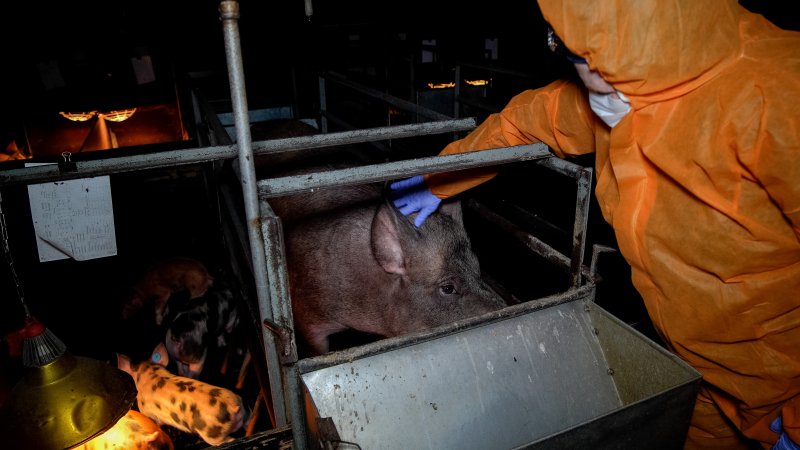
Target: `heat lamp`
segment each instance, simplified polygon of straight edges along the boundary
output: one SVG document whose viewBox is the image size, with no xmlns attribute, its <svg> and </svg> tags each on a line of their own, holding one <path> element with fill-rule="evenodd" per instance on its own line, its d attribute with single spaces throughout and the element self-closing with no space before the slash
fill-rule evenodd
<svg viewBox="0 0 800 450">
<path fill-rule="evenodd" d="M 56 450 L 72 448 L 83 444 L 110 428 L 130 410 L 136 398 L 137 392 L 133 379 L 126 373 L 109 364 L 96 360 L 71 354 L 61 340 L 31 315 L 25 302 L 22 288 L 15 269 L 8 244 L 7 228 L 0 198 L 0 226 L 5 254 L 25 315 L 24 327 L 6 336 L 11 356 L 18 356 L 20 348 L 24 370 L 21 380 L 17 382 L 0 408 L 0 435 L 3 441 L 3 448 L 18 449 Z"/>
<path fill-rule="evenodd" d="M 88 150 L 99 150 L 119 147 L 116 136 L 109 127 L 107 121 L 118 123 L 127 120 L 136 112 L 136 108 L 101 112 L 102 111 L 74 112 L 58 112 L 63 117 L 74 122 L 85 122 L 96 118 L 96 122 L 85 139 L 79 151 Z"/>
</svg>

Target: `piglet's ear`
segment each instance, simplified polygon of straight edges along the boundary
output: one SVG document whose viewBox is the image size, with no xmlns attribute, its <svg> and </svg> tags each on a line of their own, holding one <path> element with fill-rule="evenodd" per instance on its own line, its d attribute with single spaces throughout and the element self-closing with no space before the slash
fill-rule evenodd
<svg viewBox="0 0 800 450">
<path fill-rule="evenodd" d="M 384 270 L 389 273 L 403 275 L 407 273 L 407 269 L 404 258 L 404 253 L 400 241 L 400 236 L 398 230 L 396 213 L 395 215 L 392 207 L 389 203 L 385 203 L 378 208 L 374 217 L 371 228 L 371 244 L 373 255 Z"/>
<path fill-rule="evenodd" d="M 132 375 L 132 371 L 130 358 L 122 354 L 117 353 L 117 368 L 127 373 Z"/>
<path fill-rule="evenodd" d="M 143 441 L 148 443 L 157 443 L 157 441 L 159 437 L 159 433 L 158 431 L 154 431 L 154 432 L 146 434 L 143 437 Z M 156 447 L 151 447 L 154 448 Z"/>
</svg>

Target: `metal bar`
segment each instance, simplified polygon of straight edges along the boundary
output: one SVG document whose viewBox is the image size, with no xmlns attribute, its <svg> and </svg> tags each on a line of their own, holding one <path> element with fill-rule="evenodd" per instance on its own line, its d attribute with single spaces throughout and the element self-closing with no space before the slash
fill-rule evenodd
<svg viewBox="0 0 800 450">
<path fill-rule="evenodd" d="M 575 218 L 573 230 L 571 264 L 572 286 L 576 287 L 580 285 L 586 244 L 586 237 L 591 190 L 592 178 L 592 169 L 579 166 L 578 170 L 578 176 L 576 180 L 577 186 L 575 213 Z"/>
<path fill-rule="evenodd" d="M 281 329 L 289 331 L 282 336 L 287 340 L 281 342 L 277 351 L 270 355 L 270 364 L 281 366 L 282 378 L 286 388 L 286 401 L 291 413 L 291 421 L 295 440 L 294 448 L 307 448 L 307 428 L 305 410 L 304 395 L 301 385 L 301 380 L 293 363 L 297 361 L 297 353 L 295 335 L 293 331 L 294 323 L 289 290 L 289 285 L 282 228 L 281 222 L 267 202 L 262 198 L 260 202 L 262 214 L 262 232 L 265 245 L 266 258 L 266 270 L 271 281 L 270 287 L 270 297 L 274 314 L 273 322 Z M 273 394 L 273 402 L 282 400 Z M 267 330 L 262 323 L 262 329 Z M 282 361 L 287 363 L 280 365 Z"/>
<path fill-rule="evenodd" d="M 456 131 L 461 131 L 474 129 L 476 125 L 475 118 L 466 118 L 462 119 L 450 119 L 439 121 L 361 129 L 339 132 L 323 133 L 314 135 L 275 139 L 255 142 L 253 145 L 254 153 L 258 155 L 276 152 L 294 150 L 326 147 L 370 142 L 374 141 L 396 139 L 446 133 Z"/>
<path fill-rule="evenodd" d="M 584 299 L 590 295 L 593 299 L 596 286 L 590 283 L 580 287 L 538 299 L 526 300 L 519 304 L 506 307 L 500 310 L 491 312 L 478 316 L 458 321 L 428 330 L 413 333 L 403 336 L 388 338 L 339 351 L 300 360 L 296 365 L 300 375 L 327 367 L 348 363 L 361 358 L 375 354 L 389 351 L 460 331 L 472 327 L 519 316 L 568 302 Z"/>
<path fill-rule="evenodd" d="M 446 115 L 430 109 L 422 107 L 412 102 L 406 101 L 398 98 L 364 86 L 346 79 L 344 76 L 334 72 L 329 72 L 323 75 L 328 79 L 336 82 L 362 93 L 381 100 L 406 111 L 413 112 L 423 117 L 434 120 L 440 120 L 451 119 L 452 117 Z"/>
<path fill-rule="evenodd" d="M 249 283 L 253 270 L 248 238 L 245 233 L 246 228 L 241 220 L 242 214 L 236 207 L 230 185 L 221 185 L 223 201 L 224 215 L 223 230 L 231 257 L 233 274 L 242 283 Z M 270 386 L 270 380 L 281 380 L 282 375 L 279 357 L 276 353 L 261 353 L 267 348 L 278 347 L 275 336 L 271 334 L 265 334 L 261 314 L 257 309 L 259 305 L 254 305 L 253 299 L 248 295 L 246 299 L 247 308 L 256 339 L 252 343 L 248 342 L 248 348 L 256 349 L 258 345 L 262 349 L 257 353 L 251 349 L 253 357 L 252 361 L 260 387 Z M 279 392 L 270 392 L 270 405 L 282 404 L 284 401 Z M 241 266 L 238 261 L 237 256 L 242 254 L 244 261 Z M 255 355 L 263 355 L 263 359 L 257 359 Z M 270 339 L 266 344 L 263 339 Z"/>
<path fill-rule="evenodd" d="M 544 166 L 559 173 L 576 179 L 582 176 L 582 171 L 586 169 L 584 167 L 561 158 L 552 158 L 548 159 L 537 160 L 537 164 Z"/>
<path fill-rule="evenodd" d="M 0 186 L 4 186 L 42 182 L 66 180 L 91 177 L 131 171 L 189 165 L 236 157 L 237 153 L 236 145 L 202 148 L 193 148 L 155 153 L 150 153 L 98 160 L 80 161 L 74 161 L 78 171 L 70 172 L 62 172 L 56 164 L 12 169 L 0 172 Z"/>
<path fill-rule="evenodd" d="M 577 185 L 575 215 L 575 219 L 573 227 L 571 261 L 571 275 L 573 288 L 581 284 L 581 275 L 588 276 L 583 266 L 583 259 L 585 254 L 586 240 L 586 229 L 588 221 L 588 214 L 591 197 L 591 189 L 593 170 L 560 158 L 551 158 L 547 160 L 540 160 L 536 163 L 575 179 Z"/>
<path fill-rule="evenodd" d="M 264 199 L 260 199 L 260 205 L 262 213 L 261 220 L 262 224 L 261 228 L 264 238 L 267 257 L 266 263 L 266 269 L 270 275 L 270 297 L 274 314 L 272 320 L 280 326 L 287 328 L 293 328 L 293 316 L 290 303 L 288 284 L 288 277 L 286 269 L 283 234 L 280 220 L 274 213 L 271 207 Z M 292 348 L 293 353 L 296 360 L 296 349 Z M 292 357 L 292 354 L 284 354 L 283 357 Z"/>
<path fill-rule="evenodd" d="M 62 172 L 56 164 L 11 169 L 0 172 L 0 187 L 5 186 L 84 178 L 147 169 L 152 169 L 181 166 L 234 158 L 238 156 L 238 146 L 233 144 L 211 147 L 177 149 L 154 153 L 149 153 L 94 160 L 74 161 L 78 170 L 71 172 Z M 456 119 L 450 119 L 441 121 L 407 125 L 392 126 L 281 139 L 259 141 L 251 143 L 251 150 L 254 155 L 258 155 L 303 149 L 368 142 L 376 140 L 401 138 L 474 129 L 477 123 L 474 118 Z"/>
<path fill-rule="evenodd" d="M 354 130 L 355 128 L 353 125 L 347 122 L 343 119 L 332 113 L 329 111 L 324 113 L 324 117 L 328 120 L 340 126 L 349 130 Z M 370 145 L 377 149 L 379 151 L 385 154 L 390 153 L 391 149 L 385 145 L 379 142 L 370 142 Z"/>
<path fill-rule="evenodd" d="M 229 145 L 234 144 L 219 119 L 219 117 L 213 109 L 203 93 L 199 92 L 193 92 L 195 98 L 199 99 L 199 103 L 197 107 L 202 110 L 202 115 L 205 119 L 206 125 L 210 128 L 211 134 L 208 139 L 211 145 Z"/>
<path fill-rule="evenodd" d="M 267 197 L 272 197 L 301 192 L 317 188 L 385 181 L 426 173 L 454 171 L 520 161 L 554 157 L 545 144 L 538 143 L 526 145 L 450 155 L 428 157 L 342 169 L 292 176 L 263 179 L 257 182 L 260 194 Z"/>
<path fill-rule="evenodd" d="M 512 236 L 549 262 L 561 267 L 566 271 L 572 271 L 573 262 L 571 258 L 552 247 L 543 241 L 532 235 L 516 225 L 501 215 L 495 212 L 476 200 L 472 199 L 467 202 L 467 206 L 472 210 L 479 214 L 482 218 L 494 224 L 508 234 Z M 591 273 L 590 269 L 582 265 L 578 268 L 583 275 L 590 279 L 594 278 Z M 578 287 L 573 284 L 572 287 Z"/>
<path fill-rule="evenodd" d="M 239 15 L 239 2 L 222 0 L 219 8 L 223 29 L 226 56 L 239 153 L 240 182 L 243 194 L 247 229 L 253 265 L 253 273 L 261 318 L 272 319 L 273 315 L 271 308 L 268 289 L 270 284 L 267 278 L 266 266 L 265 247 L 259 227 L 260 213 L 255 183 L 256 179 L 249 126 L 249 116 L 238 26 Z M 281 400 L 273 403 L 277 427 L 288 425 L 285 396 L 282 380 L 270 378 L 270 389 L 274 396 Z M 269 332 L 262 327 L 266 355 L 278 354 L 272 336 L 267 336 Z"/>
<path fill-rule="evenodd" d="M 269 279 L 276 281 L 270 284 L 270 299 L 272 303 L 272 310 L 276 312 L 274 322 L 285 328 L 291 329 L 293 322 L 288 295 L 284 259 L 282 234 L 279 220 L 266 202 L 260 202 L 262 214 L 262 232 L 264 236 L 266 259 L 265 264 Z M 302 395 L 299 385 L 293 380 L 299 380 L 298 375 L 290 373 L 295 369 L 282 367 L 281 358 L 296 360 L 296 347 L 293 340 L 289 342 L 282 342 L 280 338 L 266 329 L 258 311 L 253 311 L 255 329 L 260 335 L 259 343 L 265 348 L 275 348 L 282 353 L 275 352 L 266 353 L 264 364 L 254 361 L 261 381 L 261 366 L 266 370 L 266 382 L 260 386 L 269 385 L 270 380 L 282 380 L 286 377 L 286 390 L 288 398 L 284 399 L 279 392 L 269 392 L 272 405 L 287 403 L 291 411 L 303 411 L 304 405 L 298 400 Z M 233 251 L 241 251 L 248 263 L 247 272 L 237 272 L 238 277 L 243 280 L 253 274 L 253 269 L 248 240 L 244 233 L 245 227 L 240 218 L 242 213 L 235 208 L 232 194 L 227 186 L 222 186 L 226 217 L 230 226 L 224 227 L 229 242 Z M 298 431 L 305 429 L 299 426 Z"/>
</svg>

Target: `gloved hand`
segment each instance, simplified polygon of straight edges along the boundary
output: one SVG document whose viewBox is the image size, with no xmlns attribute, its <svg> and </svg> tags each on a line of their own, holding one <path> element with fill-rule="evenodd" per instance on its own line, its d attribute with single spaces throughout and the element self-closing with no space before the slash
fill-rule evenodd
<svg viewBox="0 0 800 450">
<path fill-rule="evenodd" d="M 417 214 L 414 220 L 414 224 L 418 228 L 422 225 L 429 215 L 435 211 L 439 206 L 441 199 L 434 195 L 425 184 L 422 175 L 412 177 L 391 183 L 390 188 L 392 192 L 393 203 L 403 215 L 407 216 L 416 212 Z"/>
<path fill-rule="evenodd" d="M 773 445 L 772 450 L 800 450 L 800 445 L 792 441 L 784 431 L 783 433 L 782 420 L 779 415 L 770 425 L 770 430 L 774 432 L 779 434 L 779 438 L 777 442 Z"/>
</svg>

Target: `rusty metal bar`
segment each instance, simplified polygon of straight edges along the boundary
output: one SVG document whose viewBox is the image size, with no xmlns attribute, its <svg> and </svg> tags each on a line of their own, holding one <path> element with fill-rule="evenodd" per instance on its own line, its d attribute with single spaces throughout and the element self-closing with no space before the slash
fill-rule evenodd
<svg viewBox="0 0 800 450">
<path fill-rule="evenodd" d="M 545 144 L 530 144 L 520 146 L 500 148 L 489 151 L 482 151 L 440 156 L 428 157 L 342 169 L 333 170 L 300 175 L 262 179 L 257 182 L 260 194 L 267 197 L 272 197 L 301 192 L 317 188 L 384 181 L 411 176 L 423 173 L 454 171 L 500 164 L 554 157 Z"/>
<path fill-rule="evenodd" d="M 568 270 L 572 273 L 573 263 L 572 259 L 526 231 L 478 201 L 471 199 L 466 204 L 470 209 L 478 214 L 484 219 L 492 223 L 527 246 L 531 250 L 545 259 L 549 262 Z M 581 271 L 581 275 L 590 279 L 595 279 L 589 268 L 582 264 L 579 269 Z"/>
<path fill-rule="evenodd" d="M 219 159 L 234 158 L 237 154 L 236 145 L 167 151 L 158 153 L 147 153 L 123 157 L 82 161 L 74 161 L 77 170 L 71 172 L 61 171 L 57 165 L 53 164 L 11 169 L 0 172 L 0 187 L 5 186 L 84 178 L 140 170 L 182 166 L 213 161 Z"/>
<path fill-rule="evenodd" d="M 249 115 L 238 25 L 240 15 L 238 2 L 222 0 L 219 9 L 222 22 L 226 57 L 237 139 L 239 166 L 239 176 L 244 202 L 248 238 L 253 268 L 253 275 L 261 318 L 273 319 L 273 314 L 268 289 L 270 285 L 266 268 L 265 244 L 260 231 L 260 211 L 255 183 L 256 179 L 249 123 Z M 283 380 L 270 377 L 270 388 L 273 398 L 276 426 L 281 427 L 290 423 L 287 412 L 287 396 L 284 390 Z M 262 328 L 262 335 L 266 355 L 277 355 L 277 345 L 273 335 Z M 298 383 L 296 379 L 288 381 L 290 391 L 293 383 Z M 296 417 L 301 417 L 297 411 L 289 411 Z"/>
<path fill-rule="evenodd" d="M 353 361 L 365 356 L 388 351 L 450 334 L 469 328 L 523 315 L 535 311 L 584 298 L 588 296 L 594 297 L 596 286 L 590 283 L 577 288 L 537 299 L 525 300 L 519 304 L 506 307 L 502 309 L 437 327 L 433 329 L 416 332 L 408 335 L 382 339 L 378 341 L 314 357 L 302 359 L 297 363 L 298 372 L 302 374 L 325 368 Z"/>
<path fill-rule="evenodd" d="M 451 119 L 439 121 L 351 130 L 347 131 L 326 133 L 304 136 L 274 139 L 255 142 L 253 146 L 254 154 L 261 155 L 289 151 L 373 142 L 376 141 L 416 137 L 475 129 L 476 123 L 475 118 L 466 118 L 464 119 Z"/>
<path fill-rule="evenodd" d="M 572 237 L 572 247 L 570 269 L 573 287 L 579 286 L 581 282 L 581 276 L 586 273 L 583 267 L 583 259 L 585 254 L 586 240 L 586 230 L 588 222 L 588 214 L 591 197 L 591 190 L 593 170 L 560 158 L 550 158 L 546 160 L 539 160 L 537 163 L 557 172 L 575 179 L 577 187 L 575 213 Z"/>
<path fill-rule="evenodd" d="M 582 271 L 586 245 L 589 206 L 591 197 L 592 176 L 593 172 L 591 168 L 585 168 L 581 167 L 577 169 L 577 176 L 576 180 L 577 188 L 575 210 L 575 220 L 573 230 L 571 264 L 572 286 L 577 288 L 581 283 Z"/>
<path fill-rule="evenodd" d="M 202 148 L 188 148 L 102 159 L 81 161 L 74 161 L 77 170 L 70 172 L 62 172 L 56 164 L 10 169 L 0 172 L 0 187 L 14 185 L 84 178 L 140 170 L 182 166 L 235 158 L 239 156 L 238 145 L 232 144 Z M 250 144 L 252 155 L 260 155 L 332 146 L 353 144 L 388 139 L 395 139 L 470 130 L 476 127 L 475 118 L 465 118 L 406 125 L 390 126 L 280 139 L 257 141 Z"/>
</svg>

